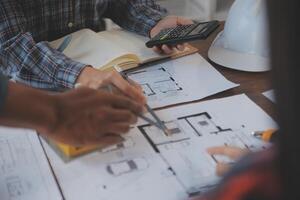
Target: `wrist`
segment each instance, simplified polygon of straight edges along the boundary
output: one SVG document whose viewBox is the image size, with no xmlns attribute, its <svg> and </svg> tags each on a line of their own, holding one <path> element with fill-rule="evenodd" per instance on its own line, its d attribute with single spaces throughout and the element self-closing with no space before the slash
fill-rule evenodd
<svg viewBox="0 0 300 200">
<path fill-rule="evenodd" d="M 7 100 L 4 106 L 3 112 L 0 117 L 1 124 L 14 127 L 18 127 L 34 129 L 40 132 L 44 132 L 50 129 L 53 124 L 55 124 L 55 95 L 51 95 L 39 90 L 30 88 L 22 85 L 13 83 L 9 83 L 8 88 Z"/>
<path fill-rule="evenodd" d="M 95 72 L 95 70 L 92 66 L 88 65 L 87 66 L 83 68 L 83 69 L 80 73 L 76 81 L 76 84 L 88 85 L 88 84 L 90 81 L 90 79 Z"/>
<path fill-rule="evenodd" d="M 151 28 L 148 34 L 148 37 L 151 38 L 155 36 L 154 34 L 156 31 L 157 28 L 158 30 L 158 24 L 166 17 L 161 17 L 163 18 L 159 18 L 156 22 L 155 20 L 155 23 Z"/>
</svg>

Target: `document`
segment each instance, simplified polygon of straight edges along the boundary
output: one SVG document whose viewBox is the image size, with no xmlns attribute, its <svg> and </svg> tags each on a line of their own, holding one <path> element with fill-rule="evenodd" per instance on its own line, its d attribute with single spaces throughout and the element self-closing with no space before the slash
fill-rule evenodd
<svg viewBox="0 0 300 200">
<path fill-rule="evenodd" d="M 104 31 L 97 33 L 89 29 L 83 29 L 51 42 L 48 44 L 53 48 L 58 49 L 65 39 L 68 38 L 67 42 L 63 49 L 63 53 L 70 58 L 77 61 L 94 67 L 101 70 L 113 69 L 116 64 L 123 69 L 127 69 L 137 67 L 137 65 L 154 59 L 159 60 L 165 58 L 165 56 L 154 52 L 153 50 L 145 47 L 146 37 L 139 36 L 135 34 L 120 30 L 116 31 Z M 191 54 L 197 53 L 198 49 L 188 44 L 184 51 L 174 51 L 170 59 L 173 59 Z"/>
<path fill-rule="evenodd" d="M 264 91 L 263 95 L 268 98 L 268 99 L 274 103 L 275 103 L 275 91 L 273 90 L 269 90 L 265 92 Z"/>
<path fill-rule="evenodd" d="M 239 95 L 231 97 L 175 107 L 158 111 L 158 115 L 169 129 L 172 134 L 168 137 L 160 130 L 148 124 L 142 120 L 125 136 L 124 142 L 78 158 L 68 163 L 64 163 L 56 153 L 44 142 L 45 148 L 64 196 L 68 200 L 80 200 L 84 199 L 97 200 L 145 199 L 168 200 L 182 200 L 204 191 L 215 186 L 219 180 L 215 173 L 217 162 L 231 162 L 228 158 L 220 156 L 211 156 L 207 154 L 206 149 L 213 146 L 227 145 L 247 148 L 252 151 L 257 151 L 267 148 L 271 145 L 250 135 L 252 131 L 263 130 L 276 127 L 276 123 L 259 107 L 245 95 Z"/>
<path fill-rule="evenodd" d="M 0 127 L 0 200 L 7 200 L 59 200 L 63 199 L 57 185 L 52 173 L 39 139 L 36 133 L 32 130 L 18 129 Z"/>
<path fill-rule="evenodd" d="M 178 52 L 173 55 L 180 58 L 172 59 L 167 62 L 125 74 L 129 77 L 141 85 L 148 100 L 149 104 L 152 108 L 157 108 L 175 104 L 198 100 L 229 89 L 238 86 L 238 85 L 229 81 L 212 66 L 202 57 L 197 53 L 197 49 L 189 46 L 185 52 Z M 101 70 L 112 69 L 113 66 L 118 66 L 119 69 L 132 69 L 131 65 L 135 66 L 140 62 L 159 57 L 153 50 L 145 47 L 146 38 L 135 34 L 124 31 L 107 31 L 96 33 L 88 29 L 84 29 L 72 34 L 71 42 L 64 52 L 67 56 L 82 63 L 89 64 Z M 53 48 L 57 48 L 64 39 L 60 39 L 49 43 Z"/>
<path fill-rule="evenodd" d="M 202 57 L 198 54 L 194 54 L 185 57 L 139 70 L 129 73 L 125 73 L 128 77 L 141 85 L 146 96 L 150 107 L 155 108 L 176 104 L 198 100 L 232 88 L 238 86 L 238 85 L 229 81 L 222 75 Z"/>
</svg>

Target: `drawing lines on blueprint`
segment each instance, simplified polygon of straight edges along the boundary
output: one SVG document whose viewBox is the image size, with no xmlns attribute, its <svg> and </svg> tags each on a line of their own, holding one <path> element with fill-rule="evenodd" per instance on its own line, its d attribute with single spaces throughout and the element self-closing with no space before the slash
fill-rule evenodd
<svg viewBox="0 0 300 200">
<path fill-rule="evenodd" d="M 156 96 L 156 98 L 160 98 L 165 96 L 174 95 L 178 94 L 181 91 L 183 91 L 183 89 L 171 74 L 167 71 L 165 67 L 162 66 L 158 68 L 151 68 L 133 72 L 127 73 L 126 76 L 135 81 L 139 83 L 142 87 L 145 95 L 149 97 L 153 97 Z"/>
<path fill-rule="evenodd" d="M 224 156 L 214 156 L 210 155 L 205 151 L 208 147 L 225 145 L 230 146 L 234 146 L 251 150 L 255 150 L 257 148 L 266 148 L 264 145 L 260 146 L 261 144 L 258 140 L 244 133 L 244 124 L 237 128 L 221 126 L 208 112 L 203 112 L 201 113 L 180 117 L 174 120 L 164 122 L 173 135 L 167 137 L 162 131 L 155 127 L 148 124 L 144 125 L 138 126 L 139 131 L 143 134 L 156 152 L 162 156 L 162 158 L 174 173 L 178 180 L 183 186 L 188 194 L 197 193 L 213 186 L 218 179 L 215 175 L 214 169 L 219 162 L 233 162 L 232 160 Z"/>
<path fill-rule="evenodd" d="M 149 167 L 149 163 L 147 162 L 146 158 L 136 158 L 132 159 L 129 159 L 112 163 L 108 164 L 106 168 L 108 173 L 115 176 L 119 176 L 124 174 L 129 173 L 136 171 L 147 169 Z"/>
<path fill-rule="evenodd" d="M 0 173 L 2 174 L 0 180 L 0 189 L 1 197 L 5 199 L 15 200 L 22 199 L 26 200 L 29 199 L 41 198 L 43 196 L 47 199 L 61 199 L 61 196 L 53 177 L 41 146 L 40 145 L 38 137 L 35 133 L 28 130 L 16 129 L 9 129 L 1 128 L 0 141 Z M 5 131 L 10 131 L 13 133 L 8 133 Z"/>
<path fill-rule="evenodd" d="M 135 144 L 135 143 L 131 137 L 128 137 L 125 139 L 126 140 L 118 144 L 110 146 L 106 148 L 100 149 L 100 152 L 105 153 L 109 152 L 118 151 L 129 148 L 133 147 Z"/>
</svg>

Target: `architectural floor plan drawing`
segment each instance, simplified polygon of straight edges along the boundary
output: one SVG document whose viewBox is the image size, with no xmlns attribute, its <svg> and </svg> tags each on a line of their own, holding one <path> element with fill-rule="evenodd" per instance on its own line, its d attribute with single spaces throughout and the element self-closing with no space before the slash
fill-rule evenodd
<svg viewBox="0 0 300 200">
<path fill-rule="evenodd" d="M 144 125 L 138 126 L 139 131 L 144 135 L 157 153 L 161 154 L 163 158 L 170 166 L 175 173 L 180 182 L 186 190 L 186 192 L 190 195 L 203 191 L 213 186 L 219 178 L 215 176 L 215 167 L 218 162 L 232 162 L 230 159 L 222 156 L 211 156 L 206 153 L 206 148 L 214 146 L 234 146 L 242 148 L 246 148 L 252 151 L 262 150 L 268 147 L 268 145 L 250 135 L 244 125 L 238 126 L 223 126 L 216 123 L 211 115 L 207 112 L 206 112 L 180 117 L 175 120 L 165 122 L 165 125 L 168 127 L 172 134 L 171 136 L 167 136 L 159 129 L 150 125 Z"/>
<path fill-rule="evenodd" d="M 152 68 L 141 70 L 139 71 L 126 74 L 129 78 L 138 82 L 142 87 L 144 91 L 144 93 L 148 98 L 149 99 L 157 97 L 157 95 L 161 95 L 162 98 L 180 95 L 180 92 L 184 90 L 183 89 L 175 80 L 169 72 L 162 66 L 158 68 Z"/>
<path fill-rule="evenodd" d="M 68 200 L 79 200 L 83 199 L 98 200 L 142 199 L 149 200 L 155 199 L 160 200 L 185 200 L 214 186 L 220 178 L 215 175 L 215 167 L 218 162 L 234 162 L 226 157 L 209 155 L 206 151 L 207 147 L 226 145 L 247 148 L 253 151 L 268 148 L 269 144 L 251 136 L 250 131 L 263 130 L 276 127 L 274 121 L 254 103 L 244 95 L 237 96 L 180 106 L 156 112 L 170 130 L 172 134 L 168 136 L 155 127 L 149 125 L 142 120 L 128 133 L 124 136 L 125 140 L 122 144 L 116 145 L 84 156 L 65 164 L 46 142 L 42 142 L 46 151 L 61 189 L 63 197 Z"/>
<path fill-rule="evenodd" d="M 54 178 L 39 140 L 37 134 L 33 131 L 21 129 L 16 129 L 0 127 L 0 199 L 11 200 L 30 200 L 34 199 L 57 200 L 61 200 L 62 197 Z"/>
<path fill-rule="evenodd" d="M 237 86 L 237 85 L 229 81 L 224 77 L 202 57 L 199 55 L 195 54 L 167 62 L 135 71 L 125 72 L 125 75 L 141 85 L 148 100 L 149 105 L 154 108 L 163 107 L 169 105 L 192 101 L 194 101 Z"/>
<path fill-rule="evenodd" d="M 151 146 L 142 134 L 138 134 L 134 131 L 125 136 L 125 142 L 117 148 L 118 144 L 104 151 L 100 150 L 82 157 L 65 164 L 45 141 L 44 144 L 55 174 L 62 189 L 62 193 L 65 199 L 75 200 L 90 199 L 112 200 L 127 199 L 144 199 L 148 200 L 155 199 L 178 200 L 183 199 L 187 199 L 187 194 L 179 183 L 167 164 L 162 159 L 160 155 L 153 151 Z M 175 190 L 171 193 L 165 193 L 165 191 L 170 191 Z"/>
</svg>

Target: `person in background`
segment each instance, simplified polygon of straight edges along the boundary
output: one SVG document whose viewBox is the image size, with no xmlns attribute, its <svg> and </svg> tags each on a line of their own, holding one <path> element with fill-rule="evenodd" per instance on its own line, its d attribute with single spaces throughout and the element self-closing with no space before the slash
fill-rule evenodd
<svg viewBox="0 0 300 200">
<path fill-rule="evenodd" d="M 199 200 L 293 200 L 300 199 L 299 185 L 300 175 L 300 165 L 299 160 L 300 144 L 299 146 L 300 137 L 298 132 L 300 120 L 299 116 L 300 110 L 299 101 L 300 103 L 300 67 L 299 53 L 300 37 L 300 29 L 297 24 L 300 15 L 299 10 L 299 1 L 295 0 L 284 1 L 278 0 L 268 0 L 268 10 L 270 25 L 271 62 L 273 77 L 273 84 L 276 91 L 276 97 L 277 119 L 280 129 L 277 141 L 273 147 L 262 152 L 248 154 L 243 158 L 225 175 L 223 179 L 217 187 L 211 191 L 199 197 L 192 198 Z M 224 153 L 224 148 L 220 151 L 212 150 L 216 153 Z"/>
<path fill-rule="evenodd" d="M 90 145 L 98 145 L 103 147 L 122 142 L 122 135 L 130 130 L 130 125 L 136 123 L 137 119 L 136 115 L 142 112 L 144 103 L 135 101 L 135 96 L 128 97 L 112 94 L 106 92 L 85 87 L 74 89 L 64 93 L 52 94 L 8 81 L 8 79 L 0 74 L 0 125 L 4 126 L 28 128 L 37 130 L 41 135 L 57 141 L 75 146 Z"/>
<path fill-rule="evenodd" d="M 0 0 L 0 60 L 1 66 L 0 70 L 3 74 L 11 77 L 18 82 L 29 85 L 33 87 L 54 90 L 64 88 L 73 88 L 76 83 L 93 88 L 98 88 L 106 84 L 112 84 L 126 93 L 131 92 L 124 89 L 125 82 L 118 73 L 110 72 L 102 72 L 82 63 L 77 62 L 68 58 L 62 53 L 50 47 L 48 41 L 54 40 L 68 34 L 84 28 L 88 28 L 97 32 L 105 30 L 104 18 L 109 18 L 125 29 L 146 36 L 153 37 L 163 29 L 172 27 L 183 24 L 192 24 L 191 20 L 175 16 L 168 16 L 166 10 L 157 5 L 154 0 L 42 0 Z M 155 47 L 155 51 L 168 54 L 173 52 L 172 48 L 165 45 L 161 47 Z M 180 44 L 177 48 L 181 49 L 184 47 Z"/>
</svg>

